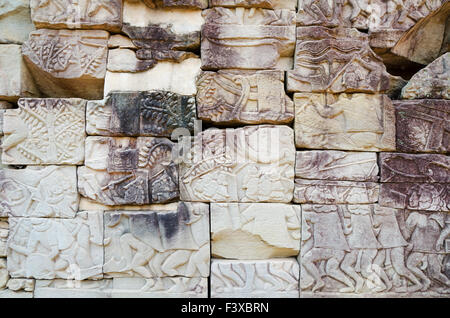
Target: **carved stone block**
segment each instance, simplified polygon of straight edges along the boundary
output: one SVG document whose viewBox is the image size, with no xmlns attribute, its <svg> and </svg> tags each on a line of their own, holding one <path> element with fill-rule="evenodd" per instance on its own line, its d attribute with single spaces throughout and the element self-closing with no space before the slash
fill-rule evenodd
<svg viewBox="0 0 450 318">
<path fill-rule="evenodd" d="M 408 83 L 402 90 L 401 99 L 450 99 L 450 53 L 446 53 L 427 66 L 427 67 L 421 70 L 412 77 Z"/>
<path fill-rule="evenodd" d="M 79 99 L 52 99 L 20 99 L 18 103 L 19 108 L 7 110 L 4 116 L 4 135 L 2 145 L 3 152 L 2 159 L 2 164 L 31 165 L 70 164 L 74 165 L 83 163 L 84 159 L 85 125 L 85 113 L 86 101 Z"/>
<path fill-rule="evenodd" d="M 225 260 L 213 259 L 211 262 L 211 277 L 210 282 L 211 294 L 211 298 L 299 298 L 299 266 L 297 262 L 294 258 L 282 258 L 280 259 L 256 260 Z"/>
<path fill-rule="evenodd" d="M 397 150 L 401 152 L 434 152 L 445 153 L 450 151 L 450 101 L 446 100 L 413 100 L 411 101 L 394 101 L 393 104 L 395 108 L 396 126 L 396 140 Z"/>
<path fill-rule="evenodd" d="M 61 29 L 101 29 L 116 32 L 120 31 L 122 19 L 122 0 L 80 0 L 76 1 L 64 0 L 48 0 L 50 1 L 30 0 L 31 12 L 31 17 L 34 23 L 38 28 Z"/>
<path fill-rule="evenodd" d="M 80 280 L 102 278 L 103 250 L 103 212 L 78 212 L 76 218 L 72 219 L 17 218 L 9 218 L 10 233 L 7 244 L 8 250 L 8 270 L 12 278 L 19 278 L 53 279 L 57 278 Z"/>
<path fill-rule="evenodd" d="M 276 257 L 298 256 L 300 245 L 300 214 L 301 210 L 299 205 L 284 204 L 276 203 L 211 203 L 211 251 L 213 257 L 237 259 L 264 259 Z"/>
<path fill-rule="evenodd" d="M 33 279 L 16 278 L 12 278 L 8 280 L 7 287 L 9 290 L 17 292 L 21 291 L 28 292 L 33 292 L 34 290 L 35 284 L 35 280 Z"/>
<path fill-rule="evenodd" d="M 8 280 L 9 280 L 9 276 L 6 263 L 6 258 L 0 258 L 0 290 L 6 288 Z"/>
<path fill-rule="evenodd" d="M 209 221 L 209 210 L 208 205 L 200 203 L 188 203 L 180 202 L 176 210 L 168 211 L 143 211 L 127 212 L 121 211 L 105 213 L 105 262 L 103 268 L 105 274 L 109 277 L 142 277 L 147 278 L 173 276 L 198 277 L 208 277 L 210 264 Z"/>
<path fill-rule="evenodd" d="M 150 8 L 188 8 L 186 9 L 198 8 L 203 9 L 208 7 L 208 0 L 126 0 L 125 4 L 130 3 L 142 2 Z"/>
<path fill-rule="evenodd" d="M 295 113 L 295 143 L 298 148 L 327 149 L 369 151 L 384 151 L 395 150 L 395 118 L 394 109 L 389 98 L 385 95 L 353 94 L 312 94 L 308 93 L 302 94 L 298 93 L 294 95 Z"/>
<path fill-rule="evenodd" d="M 276 10 L 236 8 L 231 9 L 218 7 L 202 11 L 206 22 L 202 28 L 202 43 L 201 47 L 202 69 L 207 70 L 228 69 L 232 68 L 245 69 L 256 69 L 279 68 L 280 57 L 287 57 L 292 56 L 295 44 L 295 12 L 287 10 Z"/>
<path fill-rule="evenodd" d="M 2 0 L 0 11 L 0 43 L 4 44 L 21 44 L 28 38 L 28 34 L 35 29 L 30 16 L 29 0 Z"/>
<path fill-rule="evenodd" d="M 6 257 L 7 255 L 7 241 L 9 233 L 9 225 L 7 220 L 9 220 L 6 218 L 4 219 L 0 218 L 0 257 Z M 1 211 L 0 214 L 1 216 Z M 6 269 L 6 264 L 5 267 Z"/>
<path fill-rule="evenodd" d="M 73 218 L 78 210 L 79 197 L 77 191 L 77 179 L 75 166 L 58 166 L 36 167 L 31 166 L 25 169 L 0 169 L 0 215 L 6 215 L 12 217 L 41 217 L 64 218 Z"/>
<path fill-rule="evenodd" d="M 176 199 L 179 195 L 178 184 L 178 168 L 172 157 L 172 151 L 175 144 L 166 138 L 142 137 L 135 138 L 90 137 L 86 138 L 86 165 L 78 168 L 78 187 L 80 194 L 102 204 L 109 205 L 142 205 L 156 202 L 160 203 Z"/>
<path fill-rule="evenodd" d="M 21 97 L 28 97 L 39 96 L 39 92 L 35 85 L 32 77 L 22 59 L 21 52 L 21 45 L 9 44 L 11 45 L 0 45 L 0 99 L 8 101 L 16 101 Z"/>
<path fill-rule="evenodd" d="M 297 0 L 210 0 L 210 7 L 239 7 L 252 8 L 275 9 L 282 9 L 295 10 L 297 6 Z"/>
<path fill-rule="evenodd" d="M 295 149 L 293 142 L 293 130 L 286 126 L 259 125 L 233 129 L 209 129 L 196 136 L 192 148 L 183 152 L 188 154 L 180 164 L 180 191 L 181 199 L 187 201 L 218 202 L 274 202 L 287 203 L 292 200 L 294 181 L 294 171 Z"/>
<path fill-rule="evenodd" d="M 325 151 L 315 150 L 309 151 L 296 151 L 295 176 L 299 178 L 306 179 L 331 180 L 364 181 L 378 181 L 378 170 L 377 157 L 376 153 L 364 152 Z"/>
<path fill-rule="evenodd" d="M 90 101 L 87 105 L 87 119 L 86 130 L 89 135 L 116 136 L 159 136 L 170 137 L 173 131 L 179 128 L 184 128 L 193 134 L 194 124 L 196 113 L 195 98 L 191 96 L 181 95 L 165 91 L 147 92 L 113 92 L 109 94 L 107 98 L 101 101 Z"/>
<path fill-rule="evenodd" d="M 197 81 L 197 85 L 198 91 L 197 95 L 198 115 L 200 119 L 217 123 L 242 123 L 255 124 L 268 123 L 272 124 L 283 123 L 288 123 L 292 121 L 294 117 L 294 109 L 292 100 L 286 94 L 284 88 L 284 72 L 280 71 L 221 71 L 215 72 L 202 72 Z"/>
<path fill-rule="evenodd" d="M 364 92 L 369 93 L 384 92 L 389 89 L 389 76 L 381 58 L 376 55 L 370 48 L 367 34 L 362 33 L 355 29 L 343 28 L 332 29 L 323 27 L 297 27 L 297 41 L 294 67 L 294 71 L 288 71 L 287 82 L 287 90 L 291 92 L 327 92 L 331 93 L 352 92 Z"/>
<path fill-rule="evenodd" d="M 39 89 L 44 95 L 54 97 L 76 97 L 88 99 L 101 99 L 103 95 L 103 87 L 106 72 L 108 32 L 97 30 L 55 30 L 41 29 L 31 33 L 28 40 L 22 47 L 22 53 L 25 61 L 36 82 Z"/>
<path fill-rule="evenodd" d="M 412 154 L 390 153 L 380 153 L 381 182 L 410 182 L 419 183 L 423 182 L 432 183 L 437 182 L 446 183 L 450 183 L 450 157 L 445 155 L 431 154 Z"/>
<path fill-rule="evenodd" d="M 330 204 L 361 204 L 374 203 L 378 201 L 379 189 L 379 184 L 372 182 L 338 181 L 318 180 L 313 180 L 295 179 L 294 198 L 294 202 L 299 203 Z"/>
<path fill-rule="evenodd" d="M 445 264 L 449 251 L 444 244 L 450 233 L 449 213 L 431 213 L 406 211 L 372 205 L 302 205 L 302 243 L 299 261 L 301 265 L 301 275 L 300 279 L 301 297 L 319 297 L 340 296 L 363 297 L 399 297 L 418 296 L 431 297 L 448 295 L 449 276 L 445 272 Z M 326 266 L 321 265 L 326 261 Z"/>
<path fill-rule="evenodd" d="M 383 206 L 394 208 L 427 211 L 450 211 L 450 183 L 417 183 L 404 182 L 400 183 L 382 183 L 380 189 L 379 204 Z"/>
</svg>

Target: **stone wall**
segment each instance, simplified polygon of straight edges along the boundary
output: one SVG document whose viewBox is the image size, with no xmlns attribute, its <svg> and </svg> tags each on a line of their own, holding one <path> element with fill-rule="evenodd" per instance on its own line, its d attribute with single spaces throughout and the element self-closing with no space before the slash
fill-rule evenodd
<svg viewBox="0 0 450 318">
<path fill-rule="evenodd" d="M 445 0 L 408 1 L 362 0 L 336 1 L 300 0 L 78 0 L 4 0 L 0 2 L 0 129 L 2 137 L 0 176 L 0 297 L 197 297 L 201 298 L 294 297 L 450 297 L 450 79 L 449 24 L 450 3 Z"/>
</svg>

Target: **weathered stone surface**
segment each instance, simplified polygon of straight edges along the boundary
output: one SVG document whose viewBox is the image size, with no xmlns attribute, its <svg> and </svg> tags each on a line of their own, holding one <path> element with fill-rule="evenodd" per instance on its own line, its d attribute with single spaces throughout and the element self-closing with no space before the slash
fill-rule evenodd
<svg viewBox="0 0 450 318">
<path fill-rule="evenodd" d="M 264 259 L 276 257 L 298 256 L 300 245 L 300 216 L 301 210 L 299 205 L 295 205 L 275 203 L 211 203 L 211 252 L 213 257 L 237 259 Z"/>
<path fill-rule="evenodd" d="M 397 151 L 402 152 L 436 152 L 445 153 L 450 151 L 450 101 L 446 100 L 413 100 L 411 101 L 394 101 L 393 104 L 395 108 L 396 126 L 396 139 Z"/>
<path fill-rule="evenodd" d="M 0 99 L 8 101 L 16 101 L 21 97 L 28 97 L 39 96 L 39 92 L 35 85 L 31 75 L 22 59 L 21 52 L 21 45 L 9 44 L 11 45 L 0 45 Z"/>
<path fill-rule="evenodd" d="M 9 218 L 10 233 L 7 244 L 8 250 L 8 270 L 12 278 L 23 278 L 52 279 L 56 278 L 81 280 L 89 278 L 93 279 L 102 277 L 103 252 L 103 217 L 102 212 L 78 212 L 76 218 L 72 219 L 17 218 Z"/>
<path fill-rule="evenodd" d="M 421 20 L 398 40 L 392 50 L 393 53 L 405 57 L 410 60 L 417 63 L 426 64 L 430 63 L 440 55 L 448 51 L 450 46 L 448 17 L 450 14 L 450 2 L 446 1 L 439 9 L 434 11 L 430 14 Z M 437 4 L 442 1 L 437 0 Z"/>
<path fill-rule="evenodd" d="M 183 95 L 196 95 L 196 78 L 200 71 L 201 62 L 199 58 L 189 58 L 179 63 L 166 61 L 159 62 L 151 69 L 137 73 L 121 73 L 109 71 L 106 73 L 104 95 L 106 96 L 113 91 L 138 91 L 161 90 L 169 91 Z M 102 97 L 98 97 L 94 99 L 99 99 Z"/>
<path fill-rule="evenodd" d="M 210 7 L 238 7 L 253 8 L 276 9 L 284 9 L 295 10 L 297 6 L 297 0 L 210 0 Z"/>
<path fill-rule="evenodd" d="M 3 289 L 5 290 L 0 290 L 0 297 L 1 299 L 8 298 L 33 298 L 33 292 L 27 292 L 21 291 L 17 292 L 7 289 Z"/>
<path fill-rule="evenodd" d="M 0 257 L 6 257 L 7 255 L 7 248 L 6 246 L 7 240 L 9 233 L 9 225 L 6 217 L 5 219 L 0 218 Z"/>
<path fill-rule="evenodd" d="M 5 101 L 0 101 L 0 109 L 9 109 L 13 108 L 13 104 L 10 103 Z"/>
<path fill-rule="evenodd" d="M 33 292 L 34 290 L 35 284 L 35 280 L 33 279 L 16 278 L 12 278 L 8 280 L 7 287 L 9 289 L 12 291 L 19 292 L 17 291 Z"/>
<path fill-rule="evenodd" d="M 118 278 L 95 281 L 83 281 L 53 280 L 37 280 L 34 295 L 35 298 L 137 298 L 207 298 L 208 294 L 208 282 L 207 278 L 199 277 L 164 277 L 160 278 Z"/>
<path fill-rule="evenodd" d="M 136 3 L 141 1 L 145 4 L 150 8 L 156 8 L 154 7 L 161 8 L 189 8 L 187 9 L 198 8 L 203 9 L 208 7 L 208 0 L 126 0 L 125 4 L 130 3 Z"/>
<path fill-rule="evenodd" d="M 292 121 L 294 117 L 294 108 L 292 100 L 286 94 L 284 88 L 284 72 L 280 71 L 226 71 L 222 70 L 217 72 L 202 72 L 197 81 L 197 99 L 198 115 L 200 119 L 217 123 L 241 123 L 254 124 L 269 123 L 273 124 L 280 123 L 288 123 Z"/>
<path fill-rule="evenodd" d="M 372 95 L 366 94 L 328 94 L 296 93 L 294 97 L 295 111 L 295 143 L 298 148 L 326 149 L 372 151 L 384 151 L 395 150 L 395 118 L 394 109 L 388 96 L 376 94 Z"/>
<path fill-rule="evenodd" d="M 28 40 L 22 47 L 22 53 L 25 61 L 36 82 L 39 89 L 44 95 L 51 97 L 76 97 L 88 99 L 101 99 L 103 95 L 103 89 L 108 51 L 107 44 L 109 35 L 107 31 L 93 30 L 55 30 L 41 29 L 31 33 Z"/>
<path fill-rule="evenodd" d="M 148 60 L 139 60 L 136 56 L 135 50 L 130 49 L 117 49 L 109 50 L 108 57 L 107 70 L 111 72 L 127 72 L 134 73 L 143 71 L 147 70 L 153 66 L 155 62 Z"/>
<path fill-rule="evenodd" d="M 379 204 L 383 206 L 394 208 L 427 211 L 450 211 L 450 183 L 417 183 L 404 182 L 400 183 L 382 183 L 380 189 Z"/>
<path fill-rule="evenodd" d="M 450 183 L 450 157 L 445 155 L 431 154 L 412 154 L 390 153 L 380 153 L 381 182 L 412 182 L 416 183 L 423 182 L 432 183 L 436 182 L 445 183 Z"/>
<path fill-rule="evenodd" d="M 377 157 L 376 153 L 364 152 L 325 151 L 314 150 L 308 151 L 296 151 L 295 176 L 299 178 L 306 179 L 331 180 L 364 181 L 378 181 L 378 170 Z"/>
<path fill-rule="evenodd" d="M 123 35 L 119 34 L 115 34 L 111 35 L 108 41 L 108 48 L 111 49 L 121 48 L 122 49 L 137 49 L 137 48 L 129 38 Z"/>
<path fill-rule="evenodd" d="M 76 1 L 66 0 L 49 0 L 45 1 L 37 0 L 30 0 L 31 12 L 31 17 L 37 28 L 62 29 L 101 29 L 116 32 L 120 31 L 122 19 L 122 0 L 80 0 Z"/>
<path fill-rule="evenodd" d="M 58 166 L 36 167 L 31 166 L 25 169 L 0 169 L 0 215 L 15 217 L 41 217 L 64 218 L 73 218 L 78 210 L 78 205 L 79 197 L 77 191 L 77 179 L 75 166 Z"/>
<path fill-rule="evenodd" d="M 331 93 L 350 92 L 366 92 L 371 93 L 388 91 L 389 87 L 389 76 L 381 58 L 376 55 L 370 48 L 367 34 L 362 33 L 355 29 L 341 28 L 332 29 L 323 27 L 298 27 L 294 71 L 288 71 L 287 84 L 287 90 L 291 92 L 327 92 Z"/>
<path fill-rule="evenodd" d="M 427 67 L 421 70 L 412 77 L 408 83 L 402 90 L 401 99 L 450 99 L 450 53 L 446 53 L 427 66 Z"/>
<path fill-rule="evenodd" d="M 176 210 L 168 211 L 155 211 L 129 212 L 121 211 L 105 213 L 105 259 L 103 270 L 108 277 L 142 277 L 147 278 L 173 276 L 198 277 L 208 277 L 210 264 L 209 223 L 209 210 L 208 205 L 200 203 L 188 203 L 180 202 Z"/>
<path fill-rule="evenodd" d="M 301 275 L 300 279 L 301 297 L 321 297 L 345 295 L 354 297 L 358 296 L 375 297 L 379 296 L 390 297 L 426 296 L 430 297 L 448 294 L 449 279 L 445 267 L 446 258 L 448 258 L 449 214 L 441 213 L 411 212 L 381 207 L 377 205 L 302 205 L 302 242 L 300 259 L 301 267 Z M 327 267 L 319 266 L 323 260 L 327 262 Z"/>
<path fill-rule="evenodd" d="M 3 152 L 2 157 L 3 164 L 32 165 L 65 164 L 83 164 L 84 156 L 85 126 L 85 115 L 86 101 L 79 99 L 29 99 L 25 98 L 18 101 L 19 108 L 7 110 L 4 116 L 4 135 L 2 145 Z"/>
<path fill-rule="evenodd" d="M 137 205 L 166 202 L 177 198 L 179 194 L 178 185 L 178 168 L 172 157 L 172 151 L 175 144 L 166 138 L 142 137 L 134 138 L 124 137 L 120 138 L 106 137 L 87 137 L 86 142 L 86 165 L 78 168 L 78 189 L 81 195 L 105 205 L 122 205 L 126 204 Z"/>
<path fill-rule="evenodd" d="M 6 286 L 9 279 L 9 275 L 7 270 L 6 259 L 7 258 L 0 258 L 0 290 L 4 289 Z"/>
<path fill-rule="evenodd" d="M 202 12 L 206 22 L 202 27 L 202 43 L 201 47 L 202 69 L 207 70 L 228 69 L 232 68 L 245 69 L 281 68 L 277 65 L 281 57 L 287 57 L 292 56 L 295 44 L 295 12 L 287 10 L 269 10 L 257 8 L 248 9 L 244 8 L 228 8 L 216 7 Z"/>
<path fill-rule="evenodd" d="M 379 184 L 372 182 L 338 181 L 320 180 L 313 180 L 295 179 L 294 198 L 294 202 L 299 203 L 330 204 L 361 204 L 374 203 L 378 201 L 379 189 Z"/>
<path fill-rule="evenodd" d="M 173 131 L 178 128 L 184 128 L 193 133 L 196 114 L 195 97 L 177 94 L 165 91 L 147 92 L 113 92 L 105 99 L 101 101 L 91 101 L 87 103 L 87 119 L 86 130 L 89 135 L 116 136 L 161 136 L 170 137 Z"/>
<path fill-rule="evenodd" d="M 214 128 L 206 130 L 196 136 L 192 148 L 184 151 L 187 156 L 180 165 L 180 195 L 182 200 L 189 201 L 218 202 L 275 202 L 286 203 L 292 200 L 294 181 L 294 171 L 295 149 L 293 142 L 293 130 L 286 126 L 259 125 L 227 130 Z"/>
<path fill-rule="evenodd" d="M 298 284 L 299 278 L 299 266 L 297 262 L 294 258 L 283 258 L 281 259 L 255 260 L 225 260 L 213 259 L 211 262 L 211 279 L 210 283 L 211 293 L 211 298 L 299 298 Z"/>
<path fill-rule="evenodd" d="M 35 29 L 30 16 L 29 0 L 2 0 L 0 10 L 0 43 L 13 44 L 11 43 L 19 44 L 23 43 L 28 38 L 28 34 Z"/>
</svg>

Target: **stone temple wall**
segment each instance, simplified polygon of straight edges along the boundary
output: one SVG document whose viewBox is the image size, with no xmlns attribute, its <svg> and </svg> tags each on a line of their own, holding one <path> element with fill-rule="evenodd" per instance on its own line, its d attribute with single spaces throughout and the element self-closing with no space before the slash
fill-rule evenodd
<svg viewBox="0 0 450 318">
<path fill-rule="evenodd" d="M 405 0 L 144 0 L 0 0 L 0 128 L 2 139 L 0 182 L 0 297 L 368 297 L 450 297 L 450 105 L 449 2 L 444 0 L 409 1 Z"/>
</svg>

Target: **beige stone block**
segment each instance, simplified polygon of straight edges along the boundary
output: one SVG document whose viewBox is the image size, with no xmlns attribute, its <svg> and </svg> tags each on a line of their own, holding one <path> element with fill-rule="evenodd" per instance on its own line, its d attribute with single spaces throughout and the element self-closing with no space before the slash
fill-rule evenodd
<svg viewBox="0 0 450 318">
<path fill-rule="evenodd" d="M 1 217 L 0 220 L 0 257 L 6 257 L 7 255 L 7 249 L 6 245 L 9 233 L 9 225 L 7 220 L 9 220 L 6 218 L 2 219 Z"/>
<path fill-rule="evenodd" d="M 111 279 L 95 280 L 85 280 L 81 281 L 61 279 L 54 279 L 52 280 L 36 280 L 34 295 L 34 298 L 111 298 L 110 292 L 112 283 Z"/>
<path fill-rule="evenodd" d="M 9 277 L 8 271 L 7 269 L 6 258 L 0 258 L 0 291 L 5 288 L 6 288 Z"/>
<path fill-rule="evenodd" d="M 34 291 L 35 284 L 35 280 L 33 279 L 16 278 L 12 278 L 8 280 L 7 287 L 9 290 L 17 292 L 19 291 L 32 292 Z"/>
<path fill-rule="evenodd" d="M 84 159 L 85 125 L 85 113 L 86 101 L 79 99 L 52 99 L 19 99 L 19 109 L 11 109 L 6 111 L 4 117 L 4 135 L 2 145 L 3 152 L 2 159 L 2 164 L 31 165 L 40 165 L 63 164 L 74 165 L 83 163 Z"/>
<path fill-rule="evenodd" d="M 275 203 L 211 203 L 211 242 L 212 256 L 220 258 L 241 259 L 264 259 L 278 257 L 298 256 L 300 245 L 300 214 L 301 210 L 299 205 L 295 205 Z"/>
<path fill-rule="evenodd" d="M 33 292 L 27 292 L 21 291 L 17 292 L 7 289 L 3 289 L 5 290 L 0 290 L 0 298 L 33 298 Z"/>
<path fill-rule="evenodd" d="M 295 121 L 294 125 L 296 146 L 300 148 L 372 151 L 386 151 L 395 150 L 395 115 L 393 106 L 391 101 L 386 95 L 372 94 L 316 94 L 300 93 L 294 95 L 295 113 Z"/>
<path fill-rule="evenodd" d="M 108 43 L 108 48 L 111 49 L 118 49 L 116 48 L 125 49 L 137 49 L 137 48 L 133 43 L 130 38 L 120 34 L 114 34 L 110 36 Z"/>
<path fill-rule="evenodd" d="M 255 0 L 257 1 L 249 0 L 210 0 L 210 7 L 238 7 L 253 8 L 276 9 L 284 9 L 295 10 L 297 6 L 297 0 L 273 0 L 269 1 L 265 0 Z"/>
<path fill-rule="evenodd" d="M 30 13 L 29 0 L 3 0 L 1 4 L 0 13 L 0 43 L 13 44 L 20 44 L 27 40 L 29 33 L 35 30 L 35 28 L 31 20 Z"/>
</svg>

